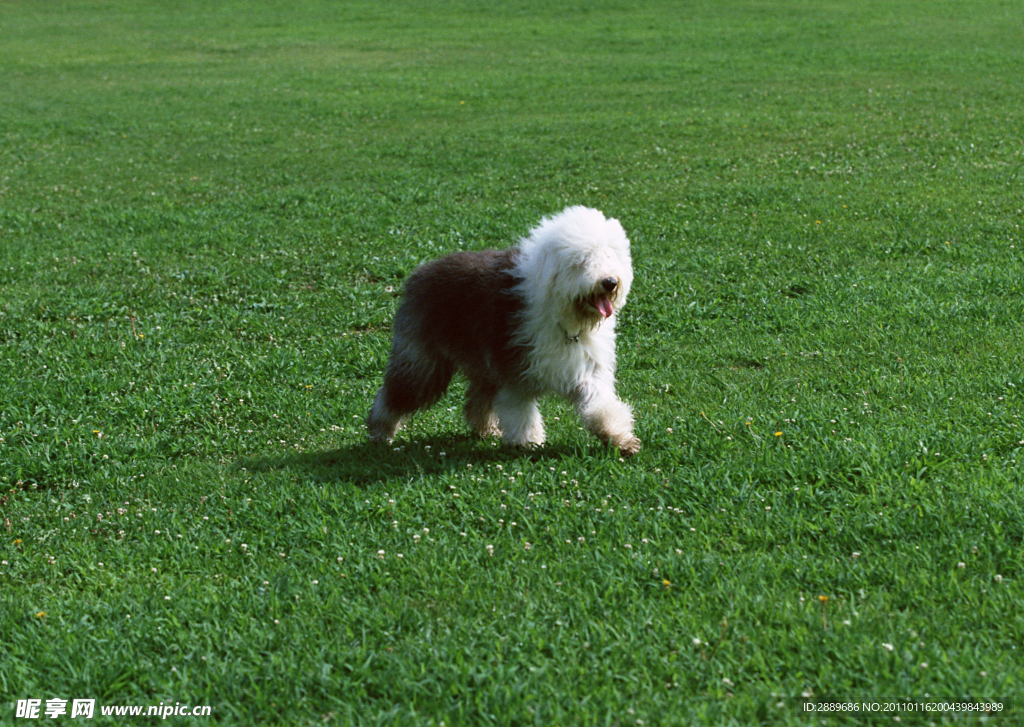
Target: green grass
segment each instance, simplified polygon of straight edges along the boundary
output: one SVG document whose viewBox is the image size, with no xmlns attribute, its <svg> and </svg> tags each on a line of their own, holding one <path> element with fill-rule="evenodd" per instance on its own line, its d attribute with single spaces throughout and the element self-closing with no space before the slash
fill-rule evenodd
<svg viewBox="0 0 1024 727">
<path fill-rule="evenodd" d="M 210 704 L 213 715 L 174 724 L 731 725 L 1012 724 L 1024 721 L 1024 520 L 1021 466 L 1024 455 L 1024 186 L 1024 9 L 1018 1 L 900 2 L 548 3 L 140 3 L 71 1 L 0 6 L 0 723 L 15 722 L 16 700 L 95 698 L 99 705 Z M 365 445 L 363 419 L 384 367 L 397 287 L 416 263 L 460 248 L 507 247 L 541 218 L 568 204 L 591 204 L 620 219 L 632 239 L 637 282 L 620 324 L 620 393 L 635 406 L 643 451 L 625 462 L 584 433 L 566 405 L 545 403 L 549 446 L 527 454 L 468 437 L 457 388 L 384 451 Z M 1001 703 L 991 715 L 922 711 L 927 703 Z M 879 713 L 807 713 L 804 703 L 881 704 Z"/>
</svg>

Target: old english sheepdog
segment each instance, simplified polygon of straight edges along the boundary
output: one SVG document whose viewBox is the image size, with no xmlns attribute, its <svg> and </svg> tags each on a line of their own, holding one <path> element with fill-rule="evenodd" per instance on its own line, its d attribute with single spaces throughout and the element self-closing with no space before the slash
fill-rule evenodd
<svg viewBox="0 0 1024 727">
<path fill-rule="evenodd" d="M 591 209 L 577 205 L 543 221 L 515 246 L 503 251 L 458 252 L 420 266 L 408 277 L 394 323 L 391 351 L 383 383 L 376 396 L 366 424 L 371 440 L 390 443 L 405 417 L 440 400 L 456 371 L 461 369 L 469 381 L 465 415 L 471 428 L 481 436 L 500 435 L 507 443 L 525 447 L 542 445 L 546 436 L 536 400 L 549 393 L 569 399 L 589 431 L 627 456 L 638 453 L 641 441 L 634 435 L 632 409 L 615 395 L 615 317 L 625 303 L 633 278 L 628 238 L 619 222 Z"/>
</svg>

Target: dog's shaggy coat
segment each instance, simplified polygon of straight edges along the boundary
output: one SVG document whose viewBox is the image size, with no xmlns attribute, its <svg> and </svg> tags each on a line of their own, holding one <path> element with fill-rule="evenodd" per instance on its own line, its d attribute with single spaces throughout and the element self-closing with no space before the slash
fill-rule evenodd
<svg viewBox="0 0 1024 727">
<path fill-rule="evenodd" d="M 422 265 L 406 279 L 403 301 L 394 320 L 392 347 L 383 385 L 378 392 L 366 423 L 372 440 L 391 441 L 405 416 L 438 402 L 458 369 L 470 380 L 464 413 L 472 429 L 481 436 L 500 435 L 508 442 L 520 446 L 541 445 L 546 438 L 536 399 L 551 393 L 570 399 L 588 430 L 627 456 L 639 451 L 631 409 L 615 395 L 615 316 L 625 303 L 633 278 L 628 239 L 618 221 L 590 208 L 572 207 L 551 218 L 547 218 L 514 248 L 501 251 L 459 252 Z"/>
</svg>

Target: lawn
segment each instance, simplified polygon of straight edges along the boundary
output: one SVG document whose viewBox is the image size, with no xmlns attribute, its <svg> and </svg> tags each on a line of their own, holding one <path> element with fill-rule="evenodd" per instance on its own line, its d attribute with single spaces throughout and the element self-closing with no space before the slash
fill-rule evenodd
<svg viewBox="0 0 1024 727">
<path fill-rule="evenodd" d="M 1024 5 L 1013 0 L 670 3 L 424 2 L 25 2 L 0 4 L 0 723 L 23 724 L 27 700 L 39 700 L 39 721 L 74 724 L 73 699 L 95 699 L 93 724 L 152 724 L 155 717 L 108 716 L 113 706 L 210 706 L 209 715 L 167 717 L 178 725 L 959 725 L 1024 723 L 1024 280 Z M 549 444 L 530 453 L 471 438 L 461 416 L 462 383 L 385 447 L 367 445 L 363 421 L 383 371 L 400 282 L 418 263 L 455 250 L 510 246 L 543 217 L 573 203 L 597 207 L 620 220 L 632 240 L 636 282 L 619 324 L 619 393 L 634 406 L 643 450 L 626 461 L 582 431 L 569 406 L 544 402 Z"/>
</svg>

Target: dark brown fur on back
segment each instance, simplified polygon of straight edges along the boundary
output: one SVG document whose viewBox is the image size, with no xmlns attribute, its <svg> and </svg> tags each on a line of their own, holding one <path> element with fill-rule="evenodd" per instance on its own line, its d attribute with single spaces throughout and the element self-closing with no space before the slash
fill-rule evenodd
<svg viewBox="0 0 1024 727">
<path fill-rule="evenodd" d="M 511 344 L 510 337 L 524 303 L 514 289 L 519 280 L 512 274 L 520 250 L 512 248 L 502 251 L 458 252 L 422 265 L 409 276 L 404 287 L 404 298 L 394 320 L 394 348 L 386 379 L 390 383 L 388 404 L 397 411 L 406 412 L 422 406 L 425 401 L 435 400 L 442 394 L 455 370 L 461 368 L 477 384 L 491 384 L 513 380 L 522 374 L 524 363 L 523 350 Z M 411 360 L 404 354 L 410 347 L 420 348 L 432 365 L 418 356 Z M 423 369 L 425 365 L 437 367 L 428 376 Z"/>
</svg>

